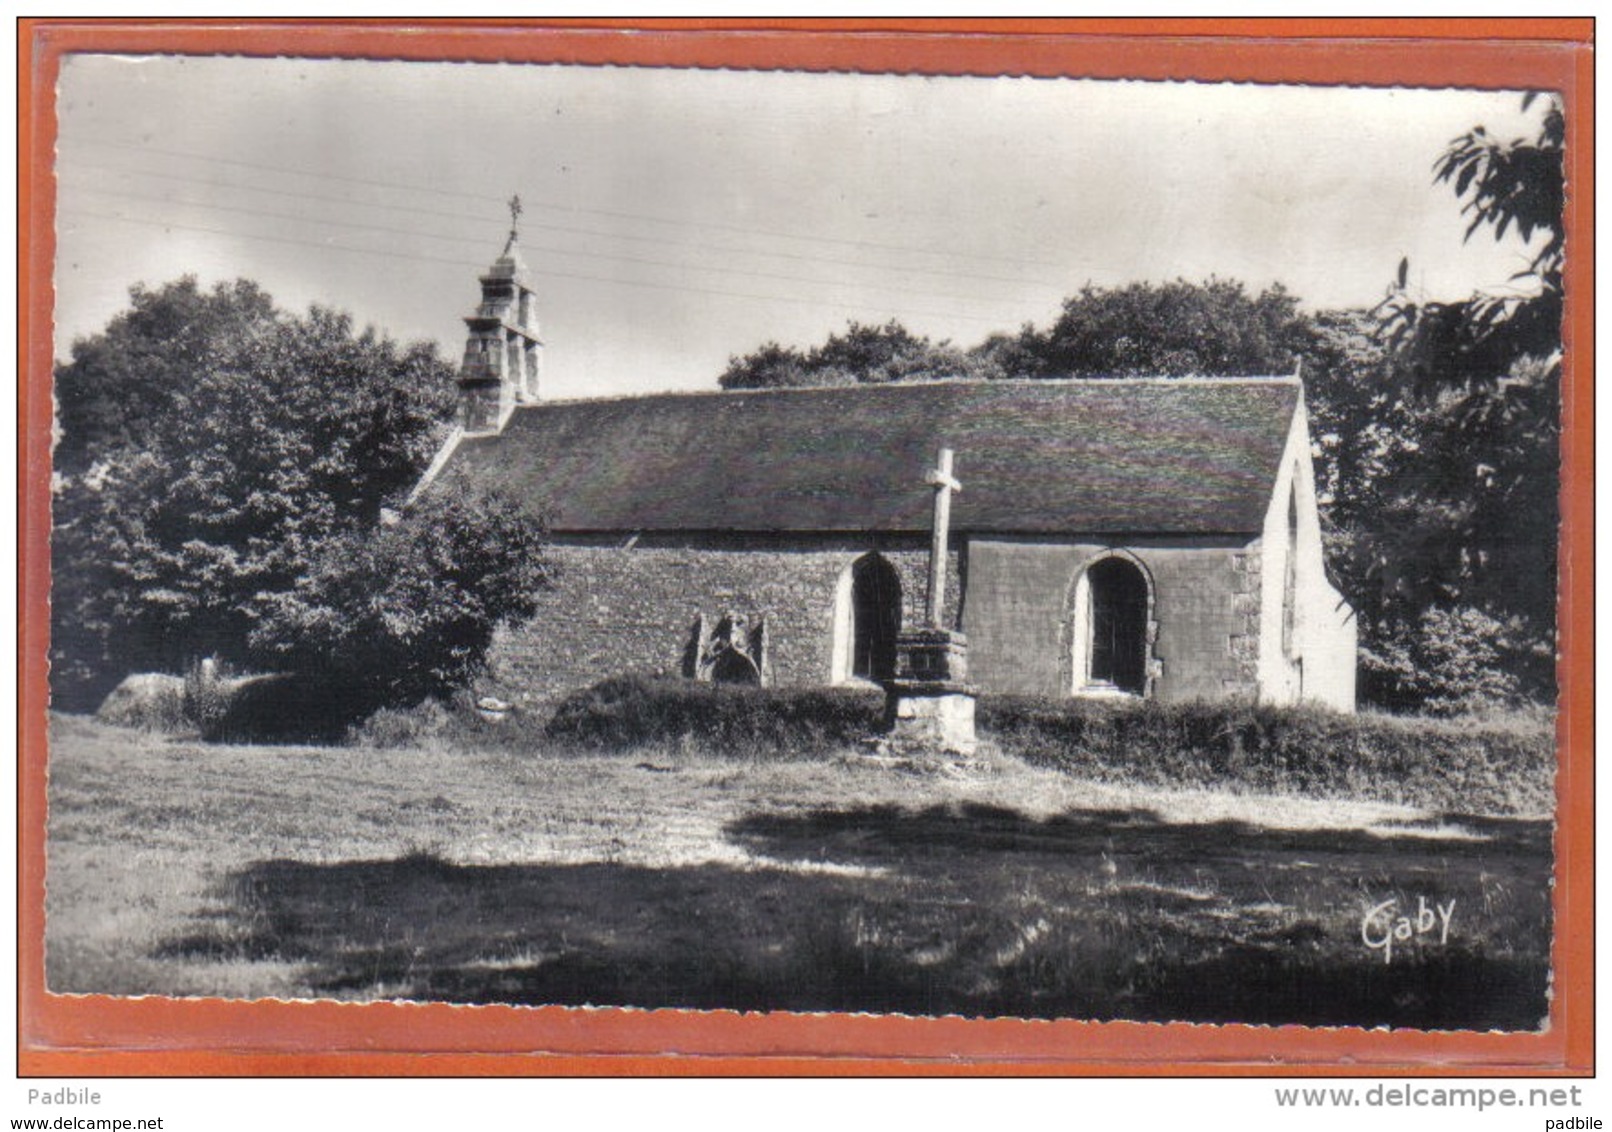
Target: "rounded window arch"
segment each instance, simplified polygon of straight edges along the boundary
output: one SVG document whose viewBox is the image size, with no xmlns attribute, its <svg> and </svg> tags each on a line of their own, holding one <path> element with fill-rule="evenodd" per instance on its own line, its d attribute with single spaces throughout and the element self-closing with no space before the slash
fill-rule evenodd
<svg viewBox="0 0 1612 1132">
<path fill-rule="evenodd" d="M 875 552 L 861 556 L 849 565 L 841 576 L 837 593 L 833 672 L 835 683 L 856 680 L 880 681 L 894 677 L 897 638 L 901 623 L 902 593 L 898 572 L 886 558 Z"/>
<path fill-rule="evenodd" d="M 1111 550 L 1093 559 L 1079 574 L 1073 591 L 1070 641 L 1071 651 L 1071 691 L 1078 695 L 1119 694 L 1149 696 L 1158 664 L 1152 654 L 1155 634 L 1153 582 L 1148 572 L 1136 557 L 1122 550 Z"/>
</svg>

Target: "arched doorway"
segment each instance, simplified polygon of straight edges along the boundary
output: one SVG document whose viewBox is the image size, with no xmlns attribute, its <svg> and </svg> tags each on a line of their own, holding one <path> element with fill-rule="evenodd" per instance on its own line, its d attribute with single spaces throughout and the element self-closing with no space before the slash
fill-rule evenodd
<svg viewBox="0 0 1612 1132">
<path fill-rule="evenodd" d="M 897 572 L 888 560 L 875 552 L 857 559 L 850 567 L 842 584 L 839 621 L 841 638 L 839 679 L 883 680 L 894 676 L 896 639 L 901 623 L 901 587 Z"/>
<path fill-rule="evenodd" d="M 1074 635 L 1075 657 L 1073 690 L 1078 693 L 1116 692 L 1140 696 L 1148 693 L 1150 658 L 1149 623 L 1152 615 L 1149 581 L 1140 566 L 1127 555 L 1112 554 L 1096 561 L 1083 573 L 1077 584 Z"/>
</svg>

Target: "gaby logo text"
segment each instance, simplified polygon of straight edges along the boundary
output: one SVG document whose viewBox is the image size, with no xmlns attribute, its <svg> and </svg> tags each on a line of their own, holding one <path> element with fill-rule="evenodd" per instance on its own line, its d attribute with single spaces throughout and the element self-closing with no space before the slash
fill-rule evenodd
<svg viewBox="0 0 1612 1132">
<path fill-rule="evenodd" d="M 1361 938 L 1368 948 L 1382 952 L 1385 964 L 1391 963 L 1395 945 L 1438 931 L 1440 944 L 1447 943 L 1456 900 L 1451 899 L 1447 905 L 1436 902 L 1430 905 L 1426 897 L 1418 897 L 1415 914 L 1398 914 L 1400 902 L 1396 896 L 1368 908 L 1361 921 Z"/>
</svg>

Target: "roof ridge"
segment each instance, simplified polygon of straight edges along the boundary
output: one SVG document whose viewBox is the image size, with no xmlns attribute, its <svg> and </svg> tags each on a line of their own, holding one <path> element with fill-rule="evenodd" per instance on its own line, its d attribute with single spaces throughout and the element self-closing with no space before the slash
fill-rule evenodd
<svg viewBox="0 0 1612 1132">
<path fill-rule="evenodd" d="M 1303 384 L 1300 379 L 1291 374 L 1277 375 L 1226 375 L 1146 376 L 981 379 L 975 378 L 948 378 L 917 381 L 727 389 L 658 390 L 648 392 L 550 398 L 516 408 L 540 408 L 546 405 L 635 401 L 661 398 L 767 396 L 890 389 L 908 390 L 941 387 L 1067 387 L 1093 385 L 1112 386 L 1250 385 L 1295 386 Z"/>
</svg>

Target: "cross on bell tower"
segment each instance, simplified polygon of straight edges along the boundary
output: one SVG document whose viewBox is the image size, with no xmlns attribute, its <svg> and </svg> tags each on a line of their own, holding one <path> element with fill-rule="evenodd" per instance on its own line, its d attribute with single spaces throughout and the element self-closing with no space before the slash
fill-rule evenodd
<svg viewBox="0 0 1612 1132">
<path fill-rule="evenodd" d="M 528 270 L 520 253 L 518 225 L 523 209 L 518 193 L 508 200 L 511 223 L 504 250 L 481 278 L 481 303 L 473 314 L 465 317 L 468 334 L 459 377 L 462 427 L 467 434 L 499 433 L 517 405 L 538 401 L 542 346 Z"/>
</svg>

